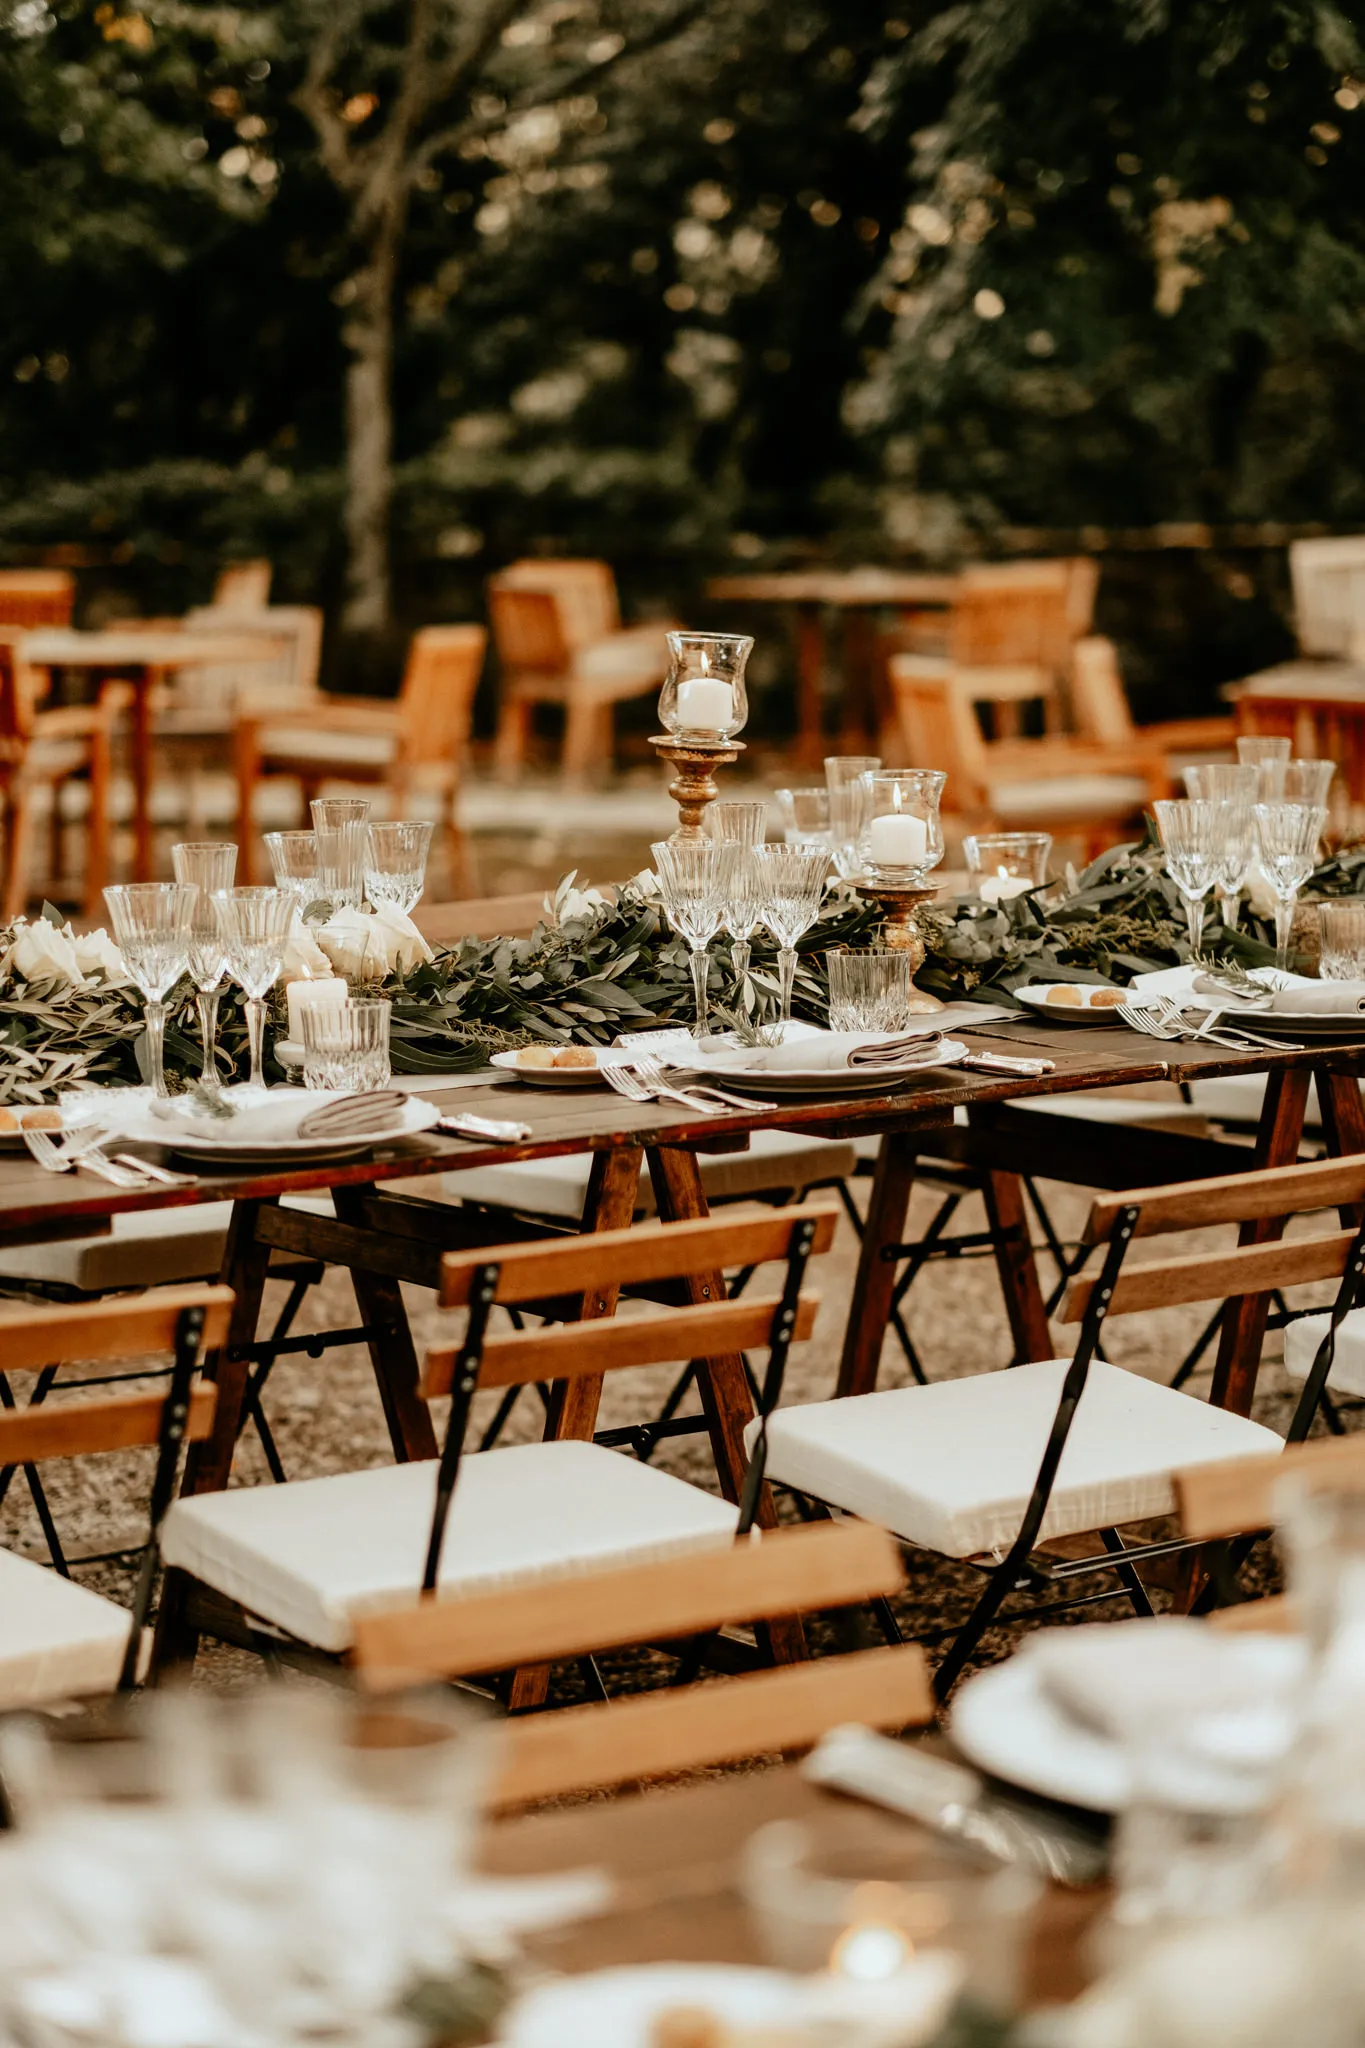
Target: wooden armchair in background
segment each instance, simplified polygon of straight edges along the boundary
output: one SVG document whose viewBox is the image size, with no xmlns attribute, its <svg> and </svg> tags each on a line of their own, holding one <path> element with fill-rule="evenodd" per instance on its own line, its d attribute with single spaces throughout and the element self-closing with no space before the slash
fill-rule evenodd
<svg viewBox="0 0 1365 2048">
<path fill-rule="evenodd" d="M 49 893 L 58 894 L 65 867 L 66 831 L 62 792 L 77 780 L 87 783 L 86 853 L 80 899 L 84 916 L 103 915 L 103 888 L 108 877 L 111 828 L 109 802 L 114 727 L 127 698 L 127 685 L 107 681 L 94 704 L 39 708 L 48 675 L 25 662 L 22 630 L 0 625 L 0 798 L 4 829 L 4 879 L 0 894 L 0 916 L 9 921 L 24 910 L 30 893 L 35 796 L 46 788 L 50 807 Z"/>
<path fill-rule="evenodd" d="M 500 667 L 500 708 L 495 760 L 500 774 L 514 778 L 524 763 L 534 707 L 540 703 L 560 703 L 565 715 L 562 763 L 565 776 L 581 779 L 597 766 L 610 766 L 613 752 L 612 707 L 616 702 L 658 689 L 668 668 L 665 622 L 622 628 L 613 572 L 607 562 L 584 560 L 517 561 L 488 581 L 489 617 Z"/>
<path fill-rule="evenodd" d="M 1176 761 L 1216 754 L 1234 757 L 1236 720 L 1227 713 L 1141 725 L 1134 724 L 1114 642 L 1103 636 L 1088 635 L 1075 643 L 1071 676 L 1072 705 L 1078 731 L 1084 738 L 1114 751 L 1116 759 L 1135 752 L 1147 755 L 1160 754 Z"/>
<path fill-rule="evenodd" d="M 1144 809 L 1169 790 L 1165 760 L 1136 746 L 1121 753 L 1065 737 L 988 741 L 983 734 L 975 707 L 989 696 L 991 670 L 926 675 L 914 656 L 894 656 L 890 664 L 892 687 L 909 764 L 945 770 L 949 800 L 968 830 L 1042 830 L 1081 842 L 1087 859 L 1138 827 Z M 1003 688 L 1012 694 L 1017 681 L 1007 674 Z M 1010 694 L 1005 701 L 1018 704 L 1018 695 Z"/>
<path fill-rule="evenodd" d="M 75 584 L 73 576 L 65 570 L 26 570 L 0 570 L 0 625 L 32 629 L 43 626 L 70 626 L 74 606 Z"/>
<path fill-rule="evenodd" d="M 473 706 L 488 638 L 482 625 L 430 626 L 413 635 L 399 697 L 390 701 L 315 694 L 300 713 L 270 702 L 244 701 L 237 717 L 235 750 L 239 797 L 239 879 L 253 882 L 259 865 L 254 816 L 255 789 L 262 778 L 286 776 L 301 784 L 304 808 L 326 783 L 381 785 L 387 790 L 389 815 L 401 819 L 418 793 L 436 793 L 449 871 L 447 893 L 457 895 L 463 886 L 464 845 L 455 809 L 472 727 Z"/>
</svg>

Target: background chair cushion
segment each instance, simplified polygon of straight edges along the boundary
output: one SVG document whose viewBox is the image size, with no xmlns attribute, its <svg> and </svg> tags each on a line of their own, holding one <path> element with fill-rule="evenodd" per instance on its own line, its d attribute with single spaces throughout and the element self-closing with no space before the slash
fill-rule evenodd
<svg viewBox="0 0 1365 2048">
<path fill-rule="evenodd" d="M 815 1183 L 845 1179 L 854 1173 L 858 1150 L 852 1141 L 822 1139 L 778 1131 L 756 1131 L 746 1152 L 698 1157 L 702 1185 L 709 1202 L 773 1192 L 801 1191 Z M 444 1176 L 441 1185 L 446 1198 L 504 1208 L 523 1214 L 581 1220 L 592 1166 L 587 1155 L 567 1155 L 540 1160 L 514 1161 Z M 642 1166 L 636 1214 L 653 1215 L 657 1207 L 647 1171 Z M 413 1183 L 414 1192 L 422 1192 L 421 1183 Z"/>
<path fill-rule="evenodd" d="M 1084 818 L 1117 814 L 1139 809 L 1150 794 L 1145 778 L 1106 774 L 1078 775 L 992 783 L 988 797 L 992 810 L 1013 818 Z"/>
<path fill-rule="evenodd" d="M 119 1214 L 112 1217 L 110 1233 L 0 1251 L 0 1277 L 11 1281 L 59 1284 L 90 1294 L 218 1277 L 233 1205 L 223 1202 Z M 282 1205 L 328 1216 L 333 1213 L 330 1195 L 287 1197 Z"/>
<path fill-rule="evenodd" d="M 424 1461 L 303 1481 L 187 1497 L 175 1502 L 163 1526 L 163 1558 L 305 1642 L 334 1652 L 349 1646 L 351 1617 L 415 1599 L 421 1580 L 435 1499 L 436 1462 Z M 564 1577 L 585 1569 L 659 1561 L 667 1557 L 727 1547 L 734 1535 L 736 1508 L 668 1474 L 590 1442 L 566 1441 L 515 1446 L 471 1455 L 462 1464 L 446 1534 L 440 1588 L 472 1593 Z"/>
<path fill-rule="evenodd" d="M 111 1691 L 117 1683 L 131 1627 L 131 1615 L 113 1602 L 43 1566 L 0 1549 L 0 1711 Z"/>
<path fill-rule="evenodd" d="M 1068 1362 L 1060 1358 L 948 1381 L 780 1410 L 769 1421 L 768 1477 L 885 1526 L 907 1541 L 951 1558 L 1004 1550 L 1017 1534 L 1049 1435 Z M 1167 1514 L 1175 1504 L 1169 1475 L 1183 1467 L 1282 1449 L 1281 1439 L 1270 1429 L 1098 1360 L 1091 1365 L 1039 1540 Z"/>
<path fill-rule="evenodd" d="M 378 772 L 393 758 L 397 748 L 397 736 L 381 733 L 328 731 L 320 715 L 318 725 L 311 729 L 262 728 L 258 750 L 263 764 L 282 767 L 289 762 L 326 764 L 340 768 L 366 768 Z"/>
<path fill-rule="evenodd" d="M 1327 1386 L 1336 1393 L 1365 1398 L 1365 1310 L 1357 1309 L 1347 1315 L 1338 1331 Z M 1284 1332 L 1284 1364 L 1287 1377 L 1300 1384 L 1307 1379 L 1319 1347 L 1329 1328 L 1330 1316 L 1326 1313 L 1302 1318 L 1287 1325 Z"/>
</svg>

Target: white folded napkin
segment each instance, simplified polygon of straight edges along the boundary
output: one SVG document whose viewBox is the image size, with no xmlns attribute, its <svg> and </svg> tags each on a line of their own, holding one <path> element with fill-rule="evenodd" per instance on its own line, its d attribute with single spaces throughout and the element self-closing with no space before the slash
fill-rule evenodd
<svg viewBox="0 0 1365 2048">
<path fill-rule="evenodd" d="M 750 1066 L 753 1072 L 816 1071 L 847 1070 L 855 1064 L 853 1056 L 856 1052 L 897 1048 L 894 1058 L 877 1059 L 873 1064 L 902 1066 L 929 1063 L 936 1057 L 942 1036 L 936 1021 L 927 1021 L 921 1029 L 899 1034 L 892 1040 L 881 1034 L 846 1032 L 828 1032 L 756 1050 Z"/>
<path fill-rule="evenodd" d="M 365 1095 L 331 1096 L 303 1089 L 280 1088 L 271 1090 L 267 1097 L 222 1118 L 193 1114 L 178 1103 L 174 1113 L 155 1130 L 138 1128 L 138 1135 L 163 1137 L 165 1142 L 174 1143 L 177 1129 L 233 1147 L 282 1145 L 301 1139 L 331 1140 L 365 1136 L 371 1129 L 389 1129 L 405 1120 L 416 1099 L 396 1090 L 376 1091 Z"/>
<path fill-rule="evenodd" d="M 372 1131 L 389 1128 L 402 1117 L 409 1098 L 400 1090 L 382 1089 L 341 1097 L 309 1112 L 298 1124 L 297 1130 L 299 1138 L 340 1138 L 364 1135 Z"/>
<path fill-rule="evenodd" d="M 1179 1711 L 1193 1716 L 1233 1712 L 1252 1704 L 1281 1705 L 1301 1682 L 1306 1668 L 1306 1645 L 1301 1638 L 1249 1632 L 1224 1633 L 1193 1617 L 1165 1616 L 1087 1627 L 1063 1627 L 1037 1631 L 1020 1654 L 1030 1657 L 1046 1694 L 1071 1718 L 1111 1738 L 1121 1738 L 1152 1717 Z"/>
<path fill-rule="evenodd" d="M 1357 1015 L 1365 1012 L 1365 981 L 1340 980 L 1317 982 L 1276 991 L 1271 997 L 1269 1008 L 1272 1012 L 1311 1015 Z"/>
<path fill-rule="evenodd" d="M 901 1068 L 907 1065 L 933 1064 L 942 1049 L 943 1035 L 940 1030 L 928 1035 L 912 1032 L 853 1047 L 847 1055 L 847 1066 L 857 1069 L 891 1067 Z"/>
</svg>

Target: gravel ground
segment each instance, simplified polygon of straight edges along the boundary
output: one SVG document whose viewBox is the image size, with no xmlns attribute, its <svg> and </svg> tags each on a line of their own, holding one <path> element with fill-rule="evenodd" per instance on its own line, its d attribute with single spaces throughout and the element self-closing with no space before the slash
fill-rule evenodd
<svg viewBox="0 0 1365 2048">
<path fill-rule="evenodd" d="M 353 1347 L 329 1352 L 321 1361 L 293 1357 L 278 1364 L 267 1394 L 268 1411 L 289 1475 L 301 1477 L 385 1463 L 391 1455 L 366 1352 Z M 921 1275 L 910 1297 L 909 1327 L 932 1378 L 954 1377 L 1005 1366 L 1010 1356 L 1008 1328 L 990 1260 L 938 1262 Z M 44 1474 L 63 1539 L 75 1554 L 138 1541 L 149 1467 L 148 1454 L 121 1454 L 68 1466 L 48 1465 Z M 841 1219 L 834 1251 L 812 1271 L 824 1297 L 814 1339 L 792 1355 L 785 1399 L 820 1400 L 832 1391 L 856 1267 L 856 1240 L 847 1219 Z M 1205 1320 L 1197 1308 L 1124 1318 L 1111 1325 L 1105 1343 L 1114 1361 L 1154 1377 L 1168 1377 Z M 978 1578 L 969 1570 L 921 1552 L 909 1558 L 907 1590 L 897 1605 L 903 1627 L 911 1636 L 943 1625 L 962 1613 Z M 603 1426 L 647 1418 L 656 1412 L 675 1374 L 667 1367 L 614 1374 L 601 1408 Z M 334 1270 L 308 1298 L 299 1331 L 341 1328 L 357 1320 L 348 1278 Z M 0 1508 L 0 1540 L 36 1557 L 46 1553 L 22 1478 Z M 667 1442 L 657 1455 L 660 1465 L 706 1487 L 716 1484 L 704 1436 Z M 1256 1409 L 1258 1418 L 1283 1427 L 1289 1405 L 1272 1334 Z M 1045 1197 L 1064 1237 L 1077 1236 L 1088 1200 L 1082 1191 L 1043 1183 Z M 203 1683 L 230 1684 L 255 1667 L 253 1659 L 207 1647 L 199 1667 Z M 440 1314 L 422 1291 L 410 1290 L 407 1301 L 419 1350 L 454 1319 Z M 538 1433 L 539 1403 L 528 1391 L 515 1414 L 505 1440 L 524 1440 Z M 887 1336 L 881 1385 L 903 1385 L 910 1377 L 894 1335 Z M 241 1483 L 263 1483 L 268 1475 L 253 1435 L 238 1456 Z M 612 1675 L 626 1687 L 648 1681 L 649 1659 L 613 1659 Z M 924 1230 L 938 1205 L 932 1188 L 920 1187 L 912 1205 L 911 1234 Z M 86 1575 L 119 1598 L 126 1594 L 128 1575 L 108 1565 Z M 993 1631 L 982 1653 L 987 1659 L 1006 1654 L 1018 1639 L 1018 1629 Z M 955 1227 L 967 1232 L 984 1226 L 981 1205 L 972 1197 L 959 1212 Z M 1218 1244 L 1219 1233 L 1203 1232 L 1179 1241 L 1163 1240 L 1163 1251 Z M 471 1441 L 494 1405 L 494 1396 L 479 1396 Z M 1275 1562 L 1267 1556 L 1255 1573 L 1260 1584 L 1272 1583 Z M 1122 1603 L 1097 1610 L 1100 1616 L 1122 1616 Z M 283 1295 L 272 1282 L 266 1313 Z M 1070 1334 L 1059 1330 L 1062 1349 L 1070 1348 Z M 1302 1297 L 1320 1301 L 1321 1288 Z M 1206 1372 L 1193 1385 L 1206 1390 Z"/>
</svg>

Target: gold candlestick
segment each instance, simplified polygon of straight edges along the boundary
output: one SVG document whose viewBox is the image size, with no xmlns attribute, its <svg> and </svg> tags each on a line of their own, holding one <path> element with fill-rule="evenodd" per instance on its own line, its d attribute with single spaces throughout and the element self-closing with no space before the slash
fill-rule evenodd
<svg viewBox="0 0 1365 2048">
<path fill-rule="evenodd" d="M 670 837 L 676 841 L 699 841 L 706 837 L 701 821 L 706 806 L 719 795 L 713 772 L 718 768 L 734 763 L 744 748 L 742 742 L 732 739 L 711 741 L 658 734 L 650 739 L 661 759 L 677 770 L 668 790 L 679 811 L 679 826 Z"/>
<path fill-rule="evenodd" d="M 920 907 L 935 898 L 936 888 L 877 882 L 869 877 L 854 879 L 853 886 L 859 894 L 879 905 L 884 917 L 883 944 L 889 949 L 906 953 L 910 961 L 912 981 L 926 959 L 926 944 L 916 916 Z M 944 1008 L 941 1000 L 914 985 L 915 1006 L 923 1011 Z"/>
</svg>

